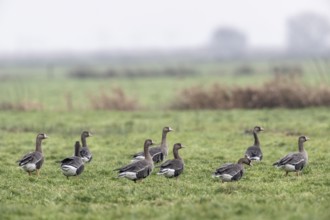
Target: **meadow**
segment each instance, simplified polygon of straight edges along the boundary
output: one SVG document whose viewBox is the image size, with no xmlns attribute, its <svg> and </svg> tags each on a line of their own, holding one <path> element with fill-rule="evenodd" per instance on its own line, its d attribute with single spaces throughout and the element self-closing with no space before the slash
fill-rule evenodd
<svg viewBox="0 0 330 220">
<path fill-rule="evenodd" d="M 205 76 L 180 79 L 167 77 L 142 79 L 76 80 L 59 77 L 51 80 L 46 77 L 1 81 L 1 101 L 10 100 L 30 99 L 43 103 L 43 109 L 27 111 L 7 110 L 0 111 L 0 219 L 180 219 L 330 219 L 330 176 L 329 172 L 330 154 L 328 148 L 330 141 L 330 117 L 328 108 L 282 109 L 196 111 L 176 111 L 163 108 L 179 88 L 195 84 L 211 84 L 215 79 L 229 83 L 243 83 L 252 84 L 260 82 L 269 76 L 243 76 L 239 78 L 228 76 Z M 135 183 L 126 179 L 119 179 L 113 169 L 129 162 L 131 154 L 142 150 L 144 140 L 150 138 L 159 144 L 161 137 L 161 131 L 164 126 L 171 126 L 175 131 L 168 134 L 168 141 L 170 148 L 179 141 L 186 147 L 179 152 L 185 161 L 185 170 L 178 180 L 157 176 L 155 172 L 141 183 Z M 253 137 L 249 132 L 256 124 L 261 126 L 266 130 L 259 135 L 264 155 L 263 161 L 246 168 L 246 173 L 239 182 L 223 183 L 210 177 L 215 169 L 225 162 L 236 162 L 253 142 Z M 96 111 L 89 108 L 87 102 L 88 92 L 97 92 L 98 86 L 106 85 L 110 87 L 119 85 L 129 94 L 138 96 L 141 103 L 151 108 L 136 111 Z M 90 130 L 94 135 L 87 140 L 94 157 L 81 176 L 66 179 L 55 162 L 73 154 L 73 147 L 82 130 Z M 305 135 L 311 138 L 304 146 L 309 155 L 309 164 L 299 177 L 292 174 L 286 178 L 283 171 L 272 167 L 272 163 L 288 153 L 297 150 L 297 141 L 299 135 Z M 43 144 L 45 162 L 40 176 L 29 176 L 19 168 L 15 162 L 24 154 L 34 149 L 37 132 L 45 132 L 49 137 Z M 69 91 L 72 95 L 73 108 L 68 110 L 65 95 Z"/>
</svg>

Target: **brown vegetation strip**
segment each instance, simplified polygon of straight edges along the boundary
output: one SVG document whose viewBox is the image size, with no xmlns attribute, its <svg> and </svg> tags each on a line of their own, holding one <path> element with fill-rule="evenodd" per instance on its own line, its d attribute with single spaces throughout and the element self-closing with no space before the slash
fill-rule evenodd
<svg viewBox="0 0 330 220">
<path fill-rule="evenodd" d="M 330 106 L 330 87 L 325 85 L 315 86 L 308 86 L 303 83 L 300 77 L 294 76 L 283 76 L 277 75 L 271 80 L 258 87 L 231 87 L 215 84 L 209 88 L 204 88 L 197 86 L 185 89 L 180 92 L 177 99 L 172 104 L 171 108 L 178 109 L 223 109 L 240 108 L 247 109 L 270 108 L 275 108 L 279 107 L 286 108 L 299 108 L 317 106 Z"/>
</svg>

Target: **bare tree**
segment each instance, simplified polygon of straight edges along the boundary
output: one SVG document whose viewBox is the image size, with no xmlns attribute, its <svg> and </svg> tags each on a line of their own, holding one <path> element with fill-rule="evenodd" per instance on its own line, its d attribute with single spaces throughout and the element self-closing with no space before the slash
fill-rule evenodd
<svg viewBox="0 0 330 220">
<path fill-rule="evenodd" d="M 287 44 L 289 52 L 297 55 L 316 54 L 321 54 L 325 52 L 329 49 L 327 44 L 329 39 L 330 33 L 330 27 L 329 23 L 326 18 L 321 15 L 312 13 L 304 13 L 293 17 L 288 20 L 287 25 Z"/>
<path fill-rule="evenodd" d="M 210 48 L 212 52 L 216 55 L 220 57 L 229 58 L 239 57 L 244 56 L 247 46 L 247 41 L 246 37 L 244 33 L 234 28 L 228 27 L 221 27 L 216 30 L 213 35 L 211 41 Z"/>
</svg>

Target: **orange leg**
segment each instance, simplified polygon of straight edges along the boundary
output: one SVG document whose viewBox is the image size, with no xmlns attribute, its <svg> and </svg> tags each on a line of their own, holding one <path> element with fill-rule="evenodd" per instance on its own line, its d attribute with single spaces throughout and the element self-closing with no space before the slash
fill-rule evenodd
<svg viewBox="0 0 330 220">
<path fill-rule="evenodd" d="M 36 171 L 36 175 L 39 176 L 40 174 L 40 170 L 38 168 Z"/>
</svg>

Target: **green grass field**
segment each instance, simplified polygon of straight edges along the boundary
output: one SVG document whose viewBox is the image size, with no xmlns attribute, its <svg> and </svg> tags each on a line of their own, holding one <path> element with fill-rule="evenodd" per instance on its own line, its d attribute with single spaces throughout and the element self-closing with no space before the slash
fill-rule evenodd
<svg viewBox="0 0 330 220">
<path fill-rule="evenodd" d="M 96 79 L 78 80 L 65 78 L 68 67 L 55 67 L 53 77 L 47 77 L 47 71 L 42 67 L 0 67 L 0 103 L 28 101 L 42 104 L 42 110 L 24 111 L 0 111 L 0 219 L 249 219 L 253 220 L 276 219 L 330 219 L 330 171 L 329 167 L 330 159 L 330 116 L 328 108 L 314 108 L 290 110 L 284 109 L 200 111 L 171 111 L 165 109 L 180 90 L 194 85 L 207 86 L 216 82 L 228 85 L 259 85 L 273 75 L 268 71 L 274 63 L 263 62 L 254 65 L 255 73 L 251 75 L 231 75 L 237 64 L 226 63 L 218 65 L 197 65 L 198 75 L 190 77 L 167 77 Z M 174 143 L 181 142 L 185 147 L 179 154 L 184 158 L 186 167 L 178 181 L 155 175 L 157 169 L 141 183 L 135 183 L 126 179 L 119 179 L 113 169 L 128 163 L 132 154 L 142 150 L 145 139 L 150 138 L 160 144 L 161 131 L 164 126 L 170 126 L 176 130 L 168 134 L 168 142 L 171 149 Z M 221 184 L 210 176 L 221 164 L 228 162 L 236 162 L 253 142 L 253 136 L 245 132 L 256 125 L 260 125 L 266 130 L 259 135 L 265 160 L 251 167 L 247 167 L 245 175 L 239 182 Z M 129 97 L 136 98 L 142 106 L 142 110 L 129 112 L 109 111 L 92 111 L 90 104 L 90 95 L 98 94 L 101 88 L 109 89 L 121 87 Z M 85 170 L 80 177 L 67 179 L 61 172 L 59 164 L 55 162 L 73 154 L 73 146 L 83 130 L 90 130 L 94 135 L 87 140 L 94 157 L 93 161 L 85 166 Z M 272 167 L 272 163 L 288 153 L 297 150 L 297 141 L 299 135 L 305 135 L 311 138 L 304 146 L 309 155 L 309 164 L 299 178 L 293 174 L 285 178 L 284 172 Z M 21 170 L 15 162 L 28 152 L 34 150 L 36 134 L 43 131 L 50 137 L 43 142 L 45 161 L 40 177 L 30 176 Z M 307 62 L 304 66 L 305 82 L 314 83 L 329 82 L 323 74 L 315 75 L 317 71 L 313 63 Z M 171 153 L 167 159 L 174 158 Z M 68 102 L 73 105 L 70 109 Z"/>
<path fill-rule="evenodd" d="M 254 110 L 166 112 L 162 111 L 136 112 L 107 112 L 79 111 L 66 113 L 56 112 L 0 112 L 0 154 L 1 158 L 0 185 L 0 219 L 185 219 L 329 219 L 330 194 L 329 149 L 330 116 L 327 109 L 316 108 L 301 110 Z M 184 174 L 177 181 L 158 176 L 154 173 L 140 184 L 124 179 L 117 179 L 113 169 L 129 162 L 129 155 L 142 149 L 145 138 L 150 138 L 160 143 L 161 130 L 164 125 L 169 125 L 177 131 L 168 134 L 168 141 L 171 146 L 176 142 L 180 142 L 187 147 L 180 152 L 185 161 L 186 167 Z M 223 184 L 211 178 L 212 173 L 221 163 L 237 161 L 243 154 L 246 148 L 252 144 L 253 140 L 252 136 L 243 132 L 256 125 L 261 125 L 266 129 L 260 136 L 264 157 L 262 162 L 246 169 L 245 175 L 240 182 Z M 72 154 L 74 142 L 79 139 L 80 132 L 85 129 L 92 131 L 94 136 L 87 139 L 94 156 L 92 164 L 87 164 L 84 172 L 80 177 L 67 180 L 62 174 L 56 161 Z M 300 134 L 308 135 L 311 140 L 305 143 L 305 147 L 309 154 L 310 161 L 302 176 L 291 175 L 284 178 L 284 172 L 271 167 L 272 163 L 289 152 L 297 150 L 297 139 Z M 43 147 L 46 160 L 39 177 L 31 176 L 19 169 L 15 161 L 24 154 L 34 149 L 34 142 L 37 132 L 46 132 L 50 138 L 44 141 Z"/>
</svg>

